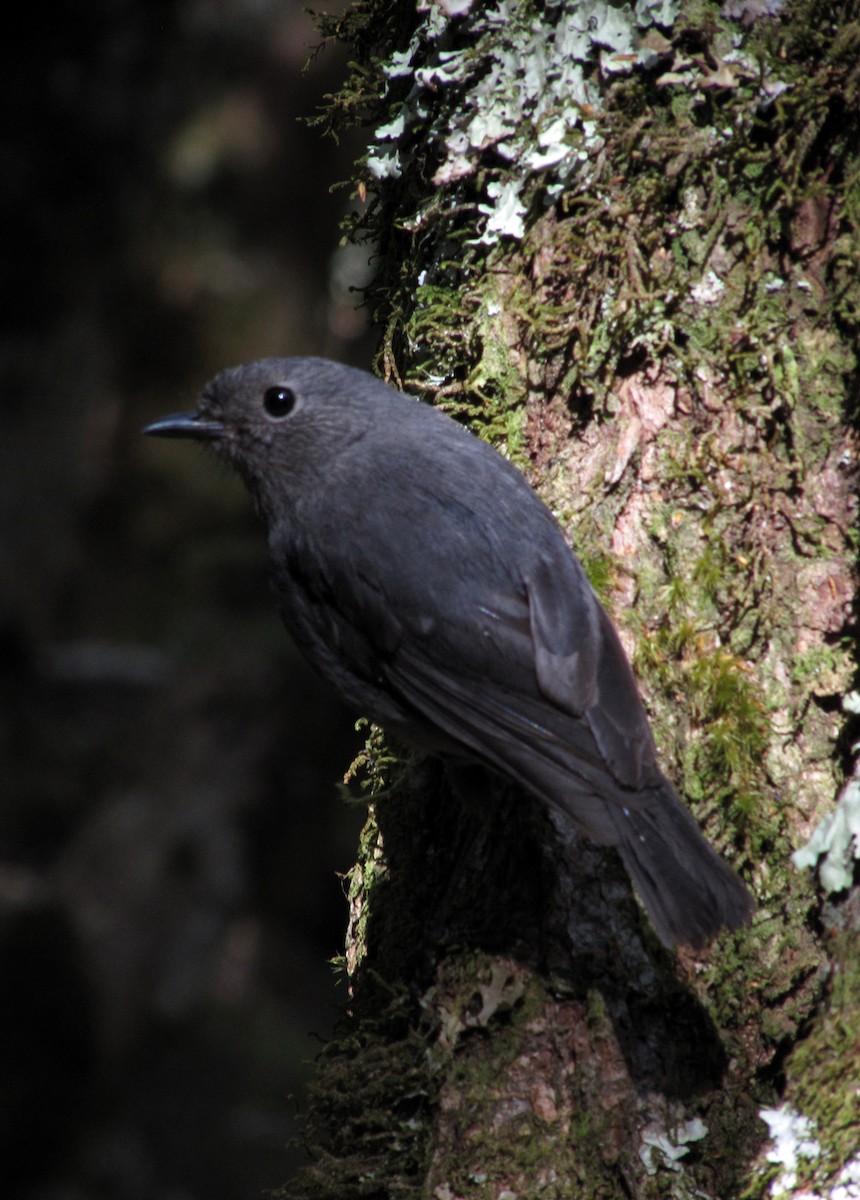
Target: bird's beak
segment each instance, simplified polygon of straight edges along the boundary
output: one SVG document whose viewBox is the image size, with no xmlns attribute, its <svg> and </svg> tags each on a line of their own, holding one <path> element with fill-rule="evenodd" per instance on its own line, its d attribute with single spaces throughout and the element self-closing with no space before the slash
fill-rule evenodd
<svg viewBox="0 0 860 1200">
<path fill-rule="evenodd" d="M 159 419 L 145 427 L 142 432 L 147 435 L 162 437 L 187 438 L 202 440 L 216 439 L 224 434 L 225 426 L 220 422 L 196 411 L 169 415 Z"/>
</svg>

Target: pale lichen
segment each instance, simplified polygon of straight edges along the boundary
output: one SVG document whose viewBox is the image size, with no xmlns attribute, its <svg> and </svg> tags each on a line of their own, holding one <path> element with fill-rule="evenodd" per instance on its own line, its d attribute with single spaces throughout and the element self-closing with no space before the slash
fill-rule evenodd
<svg viewBox="0 0 860 1200">
<path fill-rule="evenodd" d="M 672 25 L 680 12 L 679 0 L 638 0 L 635 4 L 590 0 L 574 5 L 555 0 L 542 8 L 500 0 L 496 5 L 452 12 L 449 5 L 427 3 L 407 49 L 392 56 L 383 67 L 387 90 L 408 80 L 412 85 L 393 117 L 378 126 L 366 162 L 375 178 L 399 178 L 413 156 L 412 139 L 438 147 L 441 160 L 432 179 L 438 187 L 473 178 L 492 153 L 504 164 L 503 182 L 491 177 L 481 184 L 478 210 L 486 217 L 478 237 L 489 246 L 505 236 L 520 240 L 525 230 L 529 180 L 540 172 L 547 197 L 553 198 L 604 144 L 596 117 L 603 105 L 601 77 L 653 68 L 665 58 L 652 47 L 670 43 L 650 40 L 647 32 Z M 451 191 L 449 204 L 458 204 L 457 191 Z M 438 91 L 446 92 L 446 102 L 439 104 Z M 449 48 L 455 36 L 459 47 Z"/>
<path fill-rule="evenodd" d="M 853 775 L 842 789 L 835 809 L 818 825 L 809 841 L 791 856 L 797 868 L 817 868 L 822 887 L 829 894 L 837 894 L 851 887 L 854 881 L 856 864 L 860 859 L 860 758 L 858 758 Z M 860 713 L 860 695 L 853 691 L 843 700 L 843 708 L 856 716 Z M 852 747 L 856 756 L 860 750 L 860 741 Z"/>
</svg>

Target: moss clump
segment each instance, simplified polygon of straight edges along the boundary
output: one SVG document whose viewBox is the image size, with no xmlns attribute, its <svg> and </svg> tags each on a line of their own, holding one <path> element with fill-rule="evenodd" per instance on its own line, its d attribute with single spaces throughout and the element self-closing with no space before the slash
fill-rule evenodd
<svg viewBox="0 0 860 1200">
<path fill-rule="evenodd" d="M 786 1065 L 788 1084 L 786 1095 L 794 1107 L 813 1121 L 822 1146 L 822 1155 L 815 1172 L 817 1187 L 829 1179 L 858 1151 L 858 1131 L 860 1127 L 860 983 L 860 938 L 856 932 L 840 934 L 833 948 L 833 962 L 825 1004 L 812 1029 L 793 1051 Z"/>
<path fill-rule="evenodd" d="M 751 841 L 754 851 L 773 831 L 761 800 L 766 792 L 764 755 L 769 731 L 768 700 L 750 661 L 761 622 L 760 587 L 751 568 L 755 549 L 740 538 L 717 501 L 702 516 L 703 497 L 690 499 L 690 485 L 701 471 L 703 489 L 707 476 L 699 446 L 689 461 L 681 448 L 673 460 L 678 479 L 683 479 L 677 505 L 662 503 L 649 529 L 661 552 L 660 569 L 641 579 L 636 665 L 642 676 L 665 695 L 683 697 L 683 719 L 675 713 L 659 740 L 676 747 L 686 795 L 699 805 L 703 819 L 718 812 Z"/>
<path fill-rule="evenodd" d="M 410 372 L 403 377 L 404 386 L 415 393 L 431 395 L 436 405 L 467 425 L 517 463 L 524 466 L 525 388 L 521 377 L 512 360 L 503 325 L 497 320 L 504 304 L 499 285 L 491 273 L 477 281 L 468 270 L 453 271 L 458 276 L 456 286 L 424 285 L 417 289 L 414 307 L 406 317 L 403 333 L 412 349 Z"/>
<path fill-rule="evenodd" d="M 313 1161 L 286 1187 L 274 1194 L 281 1200 L 391 1200 L 419 1195 L 426 1170 L 432 1120 L 428 1117 L 437 1102 L 433 1074 L 428 1068 L 428 1032 L 412 998 L 388 992 L 387 1002 L 380 1004 L 374 1017 L 348 1023 L 326 1046 L 319 1059 L 316 1077 L 309 1090 L 310 1105 L 302 1139 Z"/>
</svg>

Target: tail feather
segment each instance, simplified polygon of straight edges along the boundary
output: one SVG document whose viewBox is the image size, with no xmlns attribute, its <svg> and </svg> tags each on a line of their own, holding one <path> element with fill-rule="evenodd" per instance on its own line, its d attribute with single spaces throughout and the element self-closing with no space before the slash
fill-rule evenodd
<svg viewBox="0 0 860 1200">
<path fill-rule="evenodd" d="M 737 875 L 708 844 L 695 821 L 660 772 L 644 718 L 633 722 L 641 740 L 630 747 L 621 737 L 612 754 L 613 770 L 588 721 L 576 718 L 537 695 L 517 694 L 489 681 L 482 689 L 469 676 L 460 677 L 410 652 L 407 645 L 386 670 L 396 691 L 407 696 L 437 731 L 462 750 L 466 748 L 566 816 L 598 843 L 616 846 L 663 943 L 667 945 L 682 943 L 700 948 L 724 926 L 734 928 L 748 921 L 753 910 L 753 899 Z M 606 716 L 601 716 L 601 741 L 608 747 L 612 742 Z M 623 679 L 619 685 L 622 703 L 625 699 Z"/>
<path fill-rule="evenodd" d="M 668 946 L 683 943 L 699 949 L 723 927 L 736 928 L 749 922 L 754 908 L 752 896 L 737 874 L 707 842 L 691 814 L 684 808 L 667 783 L 655 793 L 655 804 L 636 810 L 610 806 L 618 837 L 617 848 L 662 942 Z"/>
</svg>

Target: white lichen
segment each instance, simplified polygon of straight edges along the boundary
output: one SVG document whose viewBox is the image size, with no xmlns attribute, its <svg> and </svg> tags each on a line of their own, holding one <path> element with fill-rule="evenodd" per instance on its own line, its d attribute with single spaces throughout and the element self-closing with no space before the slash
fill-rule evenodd
<svg viewBox="0 0 860 1200">
<path fill-rule="evenodd" d="M 799 868 L 814 868 L 820 862 L 819 872 L 821 883 L 826 892 L 833 894 L 843 891 L 852 885 L 854 876 L 854 864 L 860 857 L 860 777 L 855 776 L 847 783 L 842 792 L 835 811 L 827 816 L 816 829 L 808 843 L 792 855 L 793 864 Z"/>
<path fill-rule="evenodd" d="M 527 209 L 520 196 L 519 190 L 515 182 L 500 183 L 495 181 L 488 184 L 487 192 L 492 203 L 479 205 L 479 210 L 487 214 L 488 218 L 484 231 L 479 240 L 487 244 L 497 241 L 499 236 L 508 236 L 518 239 L 522 237 L 525 229 L 524 220 Z"/>
<path fill-rule="evenodd" d="M 717 303 L 725 289 L 725 285 L 711 268 L 706 273 L 691 289 L 691 297 L 697 304 L 706 305 Z"/>
<path fill-rule="evenodd" d="M 491 170 L 478 207 L 483 217 L 478 239 L 484 243 L 523 236 L 527 187 L 538 172 L 549 195 L 556 193 L 603 145 L 596 116 L 602 107 L 601 76 L 653 67 L 661 58 L 643 39 L 658 26 L 669 28 L 679 16 L 680 0 L 638 0 L 634 3 L 609 0 L 547 0 L 543 10 L 528 10 L 516 0 L 500 0 L 485 10 L 464 0 L 432 0 L 419 6 L 420 23 L 406 49 L 391 56 L 383 68 L 387 93 L 411 79 L 412 86 L 395 115 L 378 127 L 366 163 L 376 179 L 397 178 L 408 169 L 415 145 L 436 144 L 443 153 L 433 180 L 440 188 L 474 176 L 490 151 L 510 166 L 503 186 L 494 183 Z"/>
<path fill-rule="evenodd" d="M 780 1172 L 771 1184 L 771 1195 L 776 1198 L 784 1196 L 792 1192 L 797 1183 L 797 1173 L 801 1161 L 809 1162 L 819 1157 L 821 1151 L 819 1143 L 813 1136 L 812 1123 L 808 1118 L 796 1112 L 786 1103 L 779 1108 L 761 1110 L 758 1115 L 767 1124 L 773 1145 L 766 1155 L 767 1161 L 780 1167 Z"/>
<path fill-rule="evenodd" d="M 798 1190 L 798 1176 L 802 1167 L 807 1167 L 807 1175 L 815 1169 L 815 1164 L 821 1154 L 821 1148 L 810 1120 L 792 1109 L 787 1103 L 778 1108 L 761 1110 L 759 1116 L 768 1126 L 773 1145 L 766 1153 L 766 1161 L 779 1167 L 779 1172 L 770 1182 L 770 1196 L 775 1200 L 860 1200 L 860 1155 L 856 1155 L 841 1167 L 835 1177 L 829 1169 L 827 1184 Z"/>
<path fill-rule="evenodd" d="M 708 89 L 758 87 L 762 105 L 770 104 L 786 85 L 766 75 L 744 48 L 745 32 L 737 30 L 721 60 L 681 52 L 671 41 L 671 31 L 681 12 L 681 0 L 546 0 L 542 6 L 507 0 L 479 6 L 470 0 L 425 0 L 418 4 L 419 23 L 406 49 L 392 54 L 382 68 L 386 83 L 383 98 L 398 98 L 394 114 L 378 127 L 366 163 L 377 180 L 406 175 L 417 152 L 436 147 L 440 160 L 432 181 L 440 188 L 449 187 L 452 209 L 463 199 L 458 183 L 482 178 L 477 239 L 484 243 L 523 236 L 523 216 L 537 189 L 547 202 L 573 183 L 588 185 L 590 166 L 602 151 L 601 121 L 606 83 L 611 77 L 637 70 L 656 72 L 658 85 L 688 89 L 698 101 Z M 501 158 L 507 166 L 504 190 L 490 191 Z M 758 0 L 764 16 L 776 0 Z"/>
<path fill-rule="evenodd" d="M 824 1200 L 860 1200 L 860 1153 L 843 1167 L 839 1173 L 832 1188 Z"/>
<path fill-rule="evenodd" d="M 853 884 L 856 860 L 860 860 L 860 759 L 857 759 L 853 774 L 842 790 L 835 810 L 820 823 L 806 845 L 795 851 L 792 856 L 793 863 L 798 869 L 819 867 L 819 876 L 822 886 L 828 894 L 834 894 L 845 890 Z M 860 711 L 860 694 L 852 692 L 843 699 L 844 710 L 856 714 Z M 856 756 L 860 750 L 860 742 L 852 748 Z"/>
<path fill-rule="evenodd" d="M 707 1136 L 707 1127 L 698 1117 L 681 1123 L 669 1129 L 665 1129 L 653 1124 L 646 1127 L 641 1134 L 640 1158 L 648 1174 L 653 1176 L 661 1167 L 676 1171 L 680 1169 L 679 1160 L 689 1152 L 690 1144 Z"/>
</svg>

